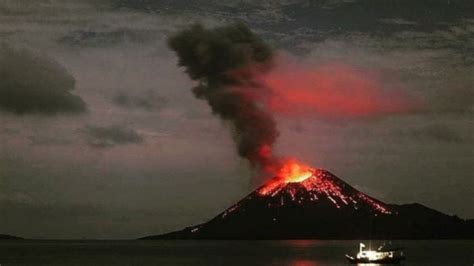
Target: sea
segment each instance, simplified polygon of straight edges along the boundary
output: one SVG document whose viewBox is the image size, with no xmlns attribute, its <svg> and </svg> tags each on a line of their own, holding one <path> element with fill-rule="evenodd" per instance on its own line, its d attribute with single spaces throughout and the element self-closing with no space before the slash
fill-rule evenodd
<svg viewBox="0 0 474 266">
<path fill-rule="evenodd" d="M 317 266 L 348 265 L 343 254 L 357 252 L 361 241 L 292 240 L 278 241 L 206 241 L 174 240 L 94 241 L 90 240 L 76 241 L 44 240 L 9 240 L 0 242 L 0 266 L 19 265 L 75 265 L 80 266 L 105 265 L 130 266 L 163 265 L 178 266 L 195 265 L 231 265 L 248 266 L 259 265 Z M 474 265 L 474 240 L 448 240 L 408 241 L 391 241 L 392 246 L 404 247 L 404 253 L 407 259 L 401 265 L 451 266 Z M 364 240 L 365 245 L 376 249 L 383 241 Z M 377 264 L 363 264 L 367 265 L 379 265 Z"/>
</svg>

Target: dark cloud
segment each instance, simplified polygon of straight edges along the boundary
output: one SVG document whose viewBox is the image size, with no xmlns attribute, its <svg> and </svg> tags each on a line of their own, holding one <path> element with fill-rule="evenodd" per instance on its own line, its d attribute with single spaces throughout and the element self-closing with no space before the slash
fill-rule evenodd
<svg viewBox="0 0 474 266">
<path fill-rule="evenodd" d="M 461 81 L 462 77 L 457 77 L 457 82 L 465 83 L 464 87 L 455 87 L 446 84 L 447 88 L 433 92 L 430 96 L 431 105 L 434 112 L 461 113 L 472 113 L 474 110 L 474 90 L 472 87 L 468 87 L 469 81 L 465 80 Z M 456 80 L 452 79 L 453 84 L 456 84 Z M 465 73 L 470 77 L 471 79 L 470 74 Z"/>
<path fill-rule="evenodd" d="M 425 145 L 428 143 L 432 144 L 437 147 L 446 147 L 442 144 L 465 145 L 472 145 L 472 140 L 469 133 L 472 129 L 467 125 L 459 124 L 448 120 L 443 122 L 440 121 L 435 123 L 426 124 L 426 122 L 420 121 L 416 121 L 417 124 L 409 127 L 399 128 L 393 129 L 394 136 L 400 137 L 407 141 L 413 145 Z"/>
<path fill-rule="evenodd" d="M 73 141 L 72 137 L 61 136 L 41 135 L 33 135 L 28 137 L 29 140 L 31 145 L 39 146 L 46 145 L 68 145 L 73 143 Z"/>
<path fill-rule="evenodd" d="M 253 1 L 249 0 L 239 1 L 218 1 L 184 0 L 167 1 L 145 0 L 141 1 L 127 0 L 111 0 L 112 5 L 118 8 L 134 9 L 146 12 L 162 12 L 166 10 L 170 13 L 175 13 L 184 16 L 190 14 L 198 14 L 209 17 L 219 17 L 223 19 L 236 18 L 240 21 L 245 21 L 254 25 L 258 25 L 267 30 L 269 35 L 276 35 L 286 31 L 292 33 L 301 27 L 307 26 L 318 30 L 318 34 L 312 34 L 313 40 L 320 38 L 321 34 L 326 35 L 351 31 L 355 32 L 370 31 L 374 34 L 385 35 L 404 29 L 416 29 L 428 31 L 433 31 L 448 27 L 448 25 L 440 22 L 453 22 L 465 17 L 472 17 L 474 6 L 473 2 L 469 0 L 420 0 L 416 1 L 406 0 L 381 1 L 367 0 L 302 0 L 280 1 L 269 0 L 263 1 Z M 393 23 L 380 22 L 385 19 Z"/>
<path fill-rule="evenodd" d="M 16 129 L 5 127 L 7 128 L 0 128 L 0 134 L 3 135 L 15 135 L 19 133 L 21 131 Z"/>
<path fill-rule="evenodd" d="M 425 139 L 429 139 L 441 142 L 445 142 L 454 143 L 461 142 L 465 140 L 459 132 L 454 129 L 442 124 L 434 124 L 427 126 L 420 129 L 416 129 L 413 134 L 416 136 Z"/>
<path fill-rule="evenodd" d="M 80 131 L 85 134 L 87 140 L 89 145 L 95 147 L 102 148 L 111 147 L 119 145 L 132 144 L 137 144 L 143 142 L 143 139 L 135 130 L 128 128 L 120 126 L 113 126 L 105 127 L 88 125 Z"/>
<path fill-rule="evenodd" d="M 59 15 L 63 15 L 70 12 L 76 11 L 89 5 L 95 5 L 100 6 L 110 0 L 37 0 L 33 1 L 29 0 L 4 0 L 0 2 L 0 14 L 7 15 L 17 16 L 26 15 L 34 15 L 40 12 L 45 12 L 51 15 L 55 16 Z M 42 17 L 38 17 L 39 20 L 43 19 Z"/>
<path fill-rule="evenodd" d="M 398 25 L 416 25 L 417 23 L 413 21 L 406 20 L 402 18 L 387 18 L 383 19 L 380 19 L 380 20 L 382 23 Z"/>
<path fill-rule="evenodd" d="M 78 96 L 71 94 L 75 84 L 74 78 L 58 63 L 52 59 L 32 52 L 24 49 L 15 48 L 6 44 L 0 44 L 0 109 L 18 114 L 38 113 L 43 114 L 51 114 L 68 112 L 71 113 L 78 113 L 86 111 L 86 106 L 83 100 Z"/>
<path fill-rule="evenodd" d="M 135 95 L 123 91 L 118 93 L 113 97 L 113 101 L 115 104 L 125 108 L 139 108 L 147 110 L 158 110 L 162 108 L 167 103 L 167 99 L 163 97 L 158 95 L 154 91 L 149 91 L 141 95 Z"/>
<path fill-rule="evenodd" d="M 90 31 L 78 30 L 67 33 L 65 36 L 61 37 L 58 41 L 69 46 L 76 47 L 107 47 L 121 44 L 126 43 L 132 44 L 133 43 L 140 43 L 149 42 L 156 39 L 158 35 L 157 31 L 122 28 L 106 31 Z"/>
</svg>

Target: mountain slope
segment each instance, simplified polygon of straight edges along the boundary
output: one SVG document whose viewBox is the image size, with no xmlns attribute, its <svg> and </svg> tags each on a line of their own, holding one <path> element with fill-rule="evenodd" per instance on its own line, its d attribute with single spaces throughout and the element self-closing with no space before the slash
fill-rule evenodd
<svg viewBox="0 0 474 266">
<path fill-rule="evenodd" d="M 418 204 L 396 205 L 386 204 L 371 197 L 359 191 L 327 171 L 319 169 L 311 169 L 311 173 L 300 180 L 292 180 L 288 182 L 280 182 L 271 181 L 259 188 L 237 203 L 206 223 L 163 235 L 146 237 L 143 239 L 308 239 L 312 238 L 327 239 L 387 238 L 391 239 L 402 238 L 418 239 L 423 238 L 474 238 L 473 224 L 453 216 L 446 215 Z"/>
</svg>

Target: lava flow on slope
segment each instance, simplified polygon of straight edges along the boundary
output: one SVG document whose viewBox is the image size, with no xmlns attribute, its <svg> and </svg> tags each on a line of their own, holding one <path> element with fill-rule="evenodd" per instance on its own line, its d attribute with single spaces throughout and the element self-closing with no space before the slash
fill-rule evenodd
<svg viewBox="0 0 474 266">
<path fill-rule="evenodd" d="M 328 171 L 307 166 L 294 160 L 287 160 L 276 172 L 275 177 L 217 216 L 205 223 L 162 235 L 146 237 L 143 239 L 368 239 L 397 239 L 468 238 L 474 237 L 474 221 L 463 220 L 455 216 L 450 216 L 428 208 L 419 204 L 408 204 L 402 205 L 386 204 L 359 191 L 343 181 Z"/>
<path fill-rule="evenodd" d="M 350 207 L 357 210 L 361 204 L 373 209 L 374 214 L 390 214 L 389 208 L 384 204 L 356 190 L 344 182 L 325 170 L 313 168 L 292 159 L 285 162 L 278 172 L 276 176 L 257 190 L 258 194 L 263 197 L 276 197 L 281 199 L 282 204 L 284 204 L 284 194 L 290 195 L 291 201 L 302 204 L 306 201 L 317 201 L 321 199 L 327 199 L 331 201 L 336 208 L 346 207 Z"/>
<path fill-rule="evenodd" d="M 326 170 L 313 168 L 293 160 L 286 160 L 276 172 L 275 177 L 217 216 L 206 223 L 161 236 L 160 238 L 177 238 L 184 239 L 188 238 L 205 239 L 274 239 L 337 238 L 355 238 L 367 235 L 370 228 L 368 220 L 394 215 L 390 206 L 371 197 L 355 189 Z"/>
</svg>

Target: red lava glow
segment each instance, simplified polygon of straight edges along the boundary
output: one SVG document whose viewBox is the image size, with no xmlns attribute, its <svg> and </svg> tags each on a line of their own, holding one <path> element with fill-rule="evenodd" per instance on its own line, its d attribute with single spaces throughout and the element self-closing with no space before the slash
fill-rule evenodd
<svg viewBox="0 0 474 266">
<path fill-rule="evenodd" d="M 273 190 L 277 187 L 289 183 L 299 183 L 314 175 L 313 174 L 314 169 L 304 164 L 299 162 L 294 159 L 288 159 L 281 167 L 277 172 L 276 177 L 269 181 L 259 192 L 263 195 L 267 194 L 268 192 Z"/>
<path fill-rule="evenodd" d="M 309 193 L 310 197 L 305 200 L 315 201 L 326 198 L 338 209 L 344 206 L 351 206 L 356 210 L 359 204 L 363 203 L 371 207 L 376 213 L 389 214 L 390 210 L 382 203 L 377 201 L 362 193 L 357 191 L 346 190 L 344 185 L 335 179 L 329 172 L 308 166 L 293 159 L 287 159 L 280 167 L 275 177 L 260 187 L 257 191 L 261 196 L 270 197 L 276 197 L 282 190 L 291 195 L 291 200 L 302 204 L 302 198 L 297 196 L 299 188 L 302 188 Z M 298 186 L 290 186 L 291 183 L 298 183 Z M 284 205 L 283 200 L 280 205 Z"/>
<path fill-rule="evenodd" d="M 312 170 L 309 166 L 299 163 L 295 160 L 291 159 L 285 163 L 281 169 L 278 175 L 282 178 L 285 183 L 299 183 L 312 176 Z"/>
<path fill-rule="evenodd" d="M 263 97 L 264 104 L 268 110 L 286 115 L 315 115 L 327 118 L 364 117 L 375 117 L 390 114 L 404 113 L 420 109 L 421 102 L 407 94 L 404 88 L 387 85 L 386 78 L 377 72 L 346 64 L 334 63 L 313 66 L 299 63 L 286 62 L 281 58 L 275 68 L 261 77 L 261 81 L 268 90 L 270 95 Z M 391 81 L 396 78 L 390 77 Z"/>
</svg>

